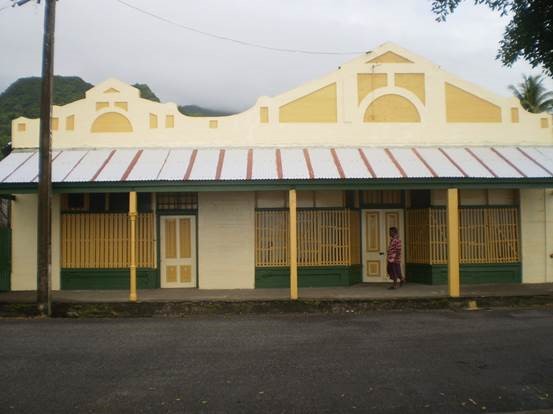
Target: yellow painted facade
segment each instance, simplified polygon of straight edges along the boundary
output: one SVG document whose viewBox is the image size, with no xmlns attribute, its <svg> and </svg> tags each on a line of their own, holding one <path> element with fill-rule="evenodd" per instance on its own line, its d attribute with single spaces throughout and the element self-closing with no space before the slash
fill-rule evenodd
<svg viewBox="0 0 553 414">
<path fill-rule="evenodd" d="M 357 75 L 357 84 L 358 104 L 370 93 L 382 87 L 386 87 L 388 83 L 387 78 L 387 74 L 383 73 L 363 73 Z"/>
<path fill-rule="evenodd" d="M 422 73 L 396 73 L 394 82 L 397 87 L 406 89 L 416 95 L 420 99 L 423 104 L 425 103 L 425 75 Z"/>
<path fill-rule="evenodd" d="M 154 129 L 158 128 L 158 118 L 156 114 L 150 113 L 149 116 L 149 127 L 150 129 Z"/>
<path fill-rule="evenodd" d="M 92 125 L 91 130 L 92 133 L 107 133 L 132 132 L 133 130 L 132 126 L 130 122 L 124 115 L 114 112 L 108 112 L 99 116 L 95 120 Z"/>
<path fill-rule="evenodd" d="M 263 106 L 261 107 L 260 108 L 260 122 L 263 123 L 268 123 L 269 121 L 269 112 L 268 107 L 264 106 Z"/>
<path fill-rule="evenodd" d="M 68 131 L 74 131 L 75 127 L 75 116 L 73 115 L 69 115 L 71 116 L 66 117 L 66 122 L 65 129 Z"/>
<path fill-rule="evenodd" d="M 100 101 L 102 102 L 96 102 L 96 111 L 100 111 L 105 108 L 108 108 L 110 104 L 111 103 L 104 101 Z"/>
<path fill-rule="evenodd" d="M 408 99 L 399 95 L 391 94 L 387 94 L 379 97 L 373 101 L 365 111 L 364 122 L 397 123 L 417 123 L 421 121 L 421 119 L 417 109 Z"/>
<path fill-rule="evenodd" d="M 516 123 L 520 122 L 519 121 L 519 112 L 518 108 L 511 108 L 511 122 Z"/>
<path fill-rule="evenodd" d="M 125 111 L 128 111 L 128 103 L 124 101 L 117 101 L 113 104 L 115 104 L 115 107 L 119 108 Z"/>
<path fill-rule="evenodd" d="M 369 63 L 380 63 L 378 64 L 387 63 L 413 63 L 413 62 L 406 58 L 392 51 L 387 51 L 376 57 L 366 62 Z"/>
<path fill-rule="evenodd" d="M 502 97 L 452 75 L 427 60 L 391 43 L 387 43 L 342 65 L 334 72 L 274 97 L 261 96 L 250 109 L 235 115 L 209 119 L 217 122 L 217 129 L 207 119 L 182 115 L 174 103 L 160 103 L 141 99 L 137 89 L 115 79 L 109 79 L 88 90 L 84 99 L 62 106 L 53 106 L 53 116 L 62 120 L 74 115 L 73 129 L 62 121 L 53 135 L 53 148 L 72 148 L 78 135 L 79 147 L 176 147 L 189 146 L 193 147 L 294 146 L 412 145 L 459 145 L 547 145 L 553 143 L 553 130 L 549 117 L 526 112 L 515 98 Z M 384 95 L 395 95 L 403 98 L 415 107 L 420 117 L 416 125 L 401 118 L 386 119 L 382 122 L 365 122 L 366 110 Z M 39 120 L 22 118 L 14 119 L 12 141 L 14 148 L 38 147 Z M 150 128 L 150 113 L 158 117 L 157 128 Z M 111 135 L 101 132 L 118 131 L 116 143 Z M 128 103 L 126 109 L 117 103 Z"/>
<path fill-rule="evenodd" d="M 166 115 L 165 122 L 165 127 L 168 128 L 174 128 L 175 121 L 174 119 L 174 115 Z"/>
<path fill-rule="evenodd" d="M 445 86 L 446 104 L 447 122 L 454 122 L 458 123 L 465 122 L 473 122 L 477 123 L 486 122 L 502 122 L 501 109 L 499 106 L 494 104 L 463 89 L 446 82 Z"/>
<path fill-rule="evenodd" d="M 279 108 L 279 122 L 284 123 L 333 123 L 337 122 L 337 105 L 336 84 L 334 83 L 309 94 L 284 105 Z"/>
</svg>

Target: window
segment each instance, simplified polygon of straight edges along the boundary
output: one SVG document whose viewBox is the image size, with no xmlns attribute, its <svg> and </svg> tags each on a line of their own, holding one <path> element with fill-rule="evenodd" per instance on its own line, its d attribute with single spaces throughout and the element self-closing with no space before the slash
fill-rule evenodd
<svg viewBox="0 0 553 414">
<path fill-rule="evenodd" d="M 85 196 L 86 195 L 82 194 L 70 193 L 72 194 L 67 194 L 67 204 L 66 206 L 68 210 L 77 211 L 81 211 L 85 210 Z"/>
<path fill-rule="evenodd" d="M 157 210 L 197 210 L 198 200 L 197 193 L 178 193 L 157 193 L 156 200 L 157 198 Z"/>
<path fill-rule="evenodd" d="M 72 211 L 77 212 L 104 213 L 129 213 L 129 192 L 123 193 L 98 193 L 62 194 L 62 211 L 70 212 Z M 137 193 L 137 211 L 140 213 L 152 212 L 152 193 Z"/>
<path fill-rule="evenodd" d="M 366 191 L 361 191 L 361 203 L 363 207 L 372 207 L 376 208 L 381 207 L 396 207 L 401 208 L 404 204 L 404 195 L 403 191 L 399 190 L 368 190 Z"/>
<path fill-rule="evenodd" d="M 108 211 L 112 213 L 125 212 L 129 211 L 129 193 L 110 193 L 109 196 L 108 206 Z"/>
<path fill-rule="evenodd" d="M 137 196 L 137 209 L 139 213 L 150 212 L 152 211 L 152 200 L 151 193 L 138 193 Z"/>
<path fill-rule="evenodd" d="M 106 209 L 106 194 L 104 193 L 93 193 L 89 195 L 89 211 L 92 212 L 97 213 L 104 212 Z"/>
</svg>

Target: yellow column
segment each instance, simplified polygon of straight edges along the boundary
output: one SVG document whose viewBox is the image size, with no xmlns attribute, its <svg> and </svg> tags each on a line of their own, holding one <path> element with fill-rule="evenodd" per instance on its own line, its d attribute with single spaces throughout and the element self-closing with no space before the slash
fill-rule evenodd
<svg viewBox="0 0 553 414">
<path fill-rule="evenodd" d="M 136 238 L 137 200 L 137 196 L 136 192 L 129 192 L 129 204 L 130 238 L 130 288 L 129 301 L 133 302 L 137 302 L 137 279 L 136 272 L 137 268 L 136 251 Z"/>
<path fill-rule="evenodd" d="M 460 254 L 459 231 L 459 220 L 458 197 L 458 189 L 454 188 L 448 190 L 447 207 L 448 255 L 448 292 L 450 297 L 460 297 Z"/>
<path fill-rule="evenodd" d="M 296 190 L 292 188 L 289 192 L 289 204 L 290 246 L 290 299 L 294 300 L 298 299 L 298 291 L 297 246 L 297 215 Z"/>
</svg>

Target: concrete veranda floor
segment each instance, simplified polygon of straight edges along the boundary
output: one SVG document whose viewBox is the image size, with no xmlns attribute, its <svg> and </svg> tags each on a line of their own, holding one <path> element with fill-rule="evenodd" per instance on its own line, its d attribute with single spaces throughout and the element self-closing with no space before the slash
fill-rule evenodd
<svg viewBox="0 0 553 414">
<path fill-rule="evenodd" d="M 300 288 L 299 293 L 300 299 L 347 300 L 413 298 L 438 298 L 447 296 L 447 285 L 427 285 L 411 283 L 395 290 L 388 290 L 389 284 L 374 284 L 362 283 L 348 287 L 316 288 Z M 139 302 L 230 301 L 252 301 L 285 300 L 289 299 L 289 289 L 266 289 L 209 290 L 189 288 L 187 289 L 157 289 L 139 290 L 138 297 Z M 493 284 L 467 285 L 462 287 L 461 296 L 479 297 L 494 296 L 520 296 L 553 295 L 553 282 L 544 284 Z M 128 290 L 95 290 L 75 291 L 53 291 L 53 301 L 63 303 L 105 303 L 124 302 L 128 301 Z M 16 291 L 14 292 L 0 292 L 0 303 L 31 303 L 35 301 L 36 295 L 35 291 Z"/>
</svg>

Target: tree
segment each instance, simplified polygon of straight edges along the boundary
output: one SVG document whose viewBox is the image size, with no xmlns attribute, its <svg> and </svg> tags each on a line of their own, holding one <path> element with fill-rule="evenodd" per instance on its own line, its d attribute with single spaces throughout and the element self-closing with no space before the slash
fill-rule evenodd
<svg viewBox="0 0 553 414">
<path fill-rule="evenodd" d="M 536 76 L 528 75 L 530 76 L 523 75 L 523 81 L 518 86 L 510 85 L 509 88 L 513 93 L 516 98 L 518 98 L 523 108 L 532 113 L 550 112 L 553 108 L 553 92 L 546 90 L 542 83 L 544 78 L 540 75 Z"/>
<path fill-rule="evenodd" d="M 520 58 L 524 58 L 534 67 L 542 65 L 548 76 L 553 76 L 553 1 L 549 0 L 473 0 L 475 4 L 487 5 L 491 10 L 499 12 L 503 16 L 513 16 L 505 29 L 503 38 L 500 42 L 497 58 L 506 66 L 510 66 Z M 463 0 L 432 0 L 432 11 L 438 16 L 437 21 L 445 21 L 446 17 L 455 11 L 455 10 Z"/>
</svg>

